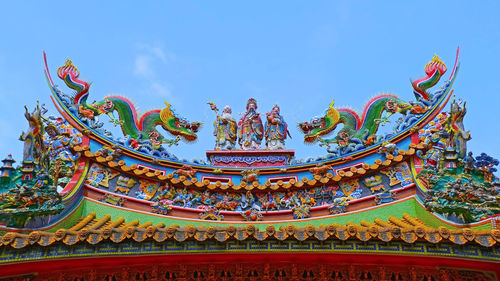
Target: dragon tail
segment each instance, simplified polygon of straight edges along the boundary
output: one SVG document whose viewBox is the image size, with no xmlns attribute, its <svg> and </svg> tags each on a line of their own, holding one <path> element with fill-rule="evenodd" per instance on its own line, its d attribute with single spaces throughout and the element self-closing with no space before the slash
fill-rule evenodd
<svg viewBox="0 0 500 281">
<path fill-rule="evenodd" d="M 80 73 L 76 66 L 73 65 L 70 59 L 67 59 L 64 65 L 59 68 L 57 72 L 58 77 L 64 81 L 68 87 L 69 87 L 77 92 L 74 98 L 74 104 L 81 104 L 86 101 L 87 97 L 88 97 L 89 83 L 82 80 L 78 79 Z"/>
<path fill-rule="evenodd" d="M 430 158 L 430 154 L 422 152 L 421 150 L 417 150 L 417 153 L 416 153 L 419 158 L 423 160 L 426 160 Z"/>
<path fill-rule="evenodd" d="M 422 100 L 431 101 L 431 95 L 426 90 L 430 88 L 437 84 L 437 83 L 447 70 L 446 66 L 440 59 L 436 54 L 431 61 L 425 67 L 425 72 L 427 76 L 416 80 L 412 82 L 412 87 L 414 88 L 414 92 L 418 100 Z"/>
</svg>

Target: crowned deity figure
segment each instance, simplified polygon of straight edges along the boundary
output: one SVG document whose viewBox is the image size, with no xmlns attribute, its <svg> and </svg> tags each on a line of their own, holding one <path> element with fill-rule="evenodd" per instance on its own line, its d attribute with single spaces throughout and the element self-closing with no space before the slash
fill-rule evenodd
<svg viewBox="0 0 500 281">
<path fill-rule="evenodd" d="M 219 115 L 217 107 L 213 103 L 209 103 L 211 107 L 217 114 L 217 119 L 214 123 L 214 136 L 216 137 L 215 150 L 231 150 L 235 149 L 236 142 L 237 138 L 237 125 L 235 120 L 232 116 L 232 110 L 227 104 L 224 108 L 221 115 Z"/>
<path fill-rule="evenodd" d="M 287 135 L 291 137 L 287 127 L 287 124 L 284 119 L 280 114 L 280 109 L 278 105 L 274 105 L 271 111 L 266 114 L 265 132 L 266 146 L 269 149 L 275 150 L 276 149 L 285 149 L 285 140 Z"/>
<path fill-rule="evenodd" d="M 255 99 L 252 98 L 247 101 L 246 111 L 243 116 L 239 121 L 238 126 L 238 136 L 240 145 L 243 150 L 247 150 L 260 149 L 260 145 L 262 141 L 264 131 L 262 121 L 260 115 L 257 111 L 257 103 Z"/>
</svg>

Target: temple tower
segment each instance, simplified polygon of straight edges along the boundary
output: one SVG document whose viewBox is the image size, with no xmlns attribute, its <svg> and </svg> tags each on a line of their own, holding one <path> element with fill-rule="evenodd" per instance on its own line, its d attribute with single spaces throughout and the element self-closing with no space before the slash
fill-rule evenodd
<svg viewBox="0 0 500 281">
<path fill-rule="evenodd" d="M 1 168 L 0 166 L 0 177 L 5 177 L 9 178 L 11 177 L 13 172 L 15 169 L 13 166 L 13 165 L 16 161 L 13 159 L 12 154 L 9 154 L 6 158 L 2 160 L 3 164 Z"/>
<path fill-rule="evenodd" d="M 22 162 L 22 170 L 21 168 L 22 174 L 22 181 L 26 181 L 33 180 L 35 172 L 34 164 L 34 159 L 30 156 Z"/>
</svg>

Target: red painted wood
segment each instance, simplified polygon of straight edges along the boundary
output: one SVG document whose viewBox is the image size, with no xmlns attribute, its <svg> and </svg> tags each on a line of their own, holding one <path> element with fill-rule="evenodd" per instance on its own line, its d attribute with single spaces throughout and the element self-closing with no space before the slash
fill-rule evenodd
<svg viewBox="0 0 500 281">
<path fill-rule="evenodd" d="M 26 262 L 0 265 L 0 277 L 32 273 L 45 274 L 57 271 L 64 271 L 75 272 L 92 269 L 97 271 L 101 268 L 108 268 L 116 267 L 118 271 L 123 266 L 133 267 L 148 266 L 155 264 L 184 264 L 188 265 L 199 264 L 214 264 L 220 266 L 230 263 L 259 264 L 288 263 L 292 264 L 313 265 L 320 263 L 325 264 L 361 264 L 387 266 L 424 267 L 447 267 L 496 272 L 497 276 L 500 276 L 500 263 L 452 258 L 448 257 L 423 257 L 388 255 L 344 254 L 324 254 L 292 253 L 288 254 L 284 253 L 270 254 L 254 253 L 256 254 L 196 254 L 174 255 L 161 255 L 126 257 L 105 257 L 71 258 Z"/>
</svg>

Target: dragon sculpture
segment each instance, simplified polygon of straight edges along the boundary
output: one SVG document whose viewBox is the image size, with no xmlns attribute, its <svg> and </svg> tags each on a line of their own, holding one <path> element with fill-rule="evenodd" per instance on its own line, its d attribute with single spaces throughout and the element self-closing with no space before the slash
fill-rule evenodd
<svg viewBox="0 0 500 281">
<path fill-rule="evenodd" d="M 99 102 L 89 103 L 87 101 L 89 94 L 89 83 L 79 79 L 79 71 L 68 58 L 65 64 L 58 69 L 57 73 L 59 78 L 63 80 L 68 87 L 76 91 L 71 100 L 79 116 L 91 122 L 97 122 L 98 115 L 108 115 L 114 125 L 120 125 L 124 135 L 130 137 L 130 145 L 137 147 L 144 143 L 149 141 L 153 148 L 159 148 L 161 144 L 166 143 L 170 145 L 177 144 L 181 138 L 188 142 L 195 141 L 197 137 L 196 133 L 201 126 L 201 122 L 189 122 L 176 114 L 170 104 L 166 102 L 165 108 L 148 111 L 139 117 L 135 107 L 132 102 L 125 98 L 120 96 L 108 96 Z M 160 126 L 165 130 L 177 137 L 172 140 L 167 140 L 155 127 Z M 114 114 L 115 110 L 118 114 L 118 119 Z"/>
<path fill-rule="evenodd" d="M 446 65 L 435 55 L 430 63 L 426 64 L 425 71 L 427 76 L 412 82 L 412 84 L 417 101 L 413 102 L 405 102 L 394 95 L 386 94 L 379 95 L 371 99 L 365 107 L 361 116 L 352 110 L 345 108 L 335 109 L 333 100 L 324 115 L 315 119 L 310 122 L 303 122 L 298 124 L 300 130 L 305 134 L 304 139 L 304 143 L 314 143 L 319 141 L 321 146 L 327 146 L 328 152 L 338 155 L 342 155 L 351 152 L 359 150 L 384 140 L 384 137 L 376 135 L 380 125 L 389 122 L 388 118 L 393 114 L 398 113 L 405 116 L 399 121 L 404 125 L 398 127 L 406 127 L 412 124 L 417 120 L 416 116 L 421 115 L 428 111 L 431 104 L 440 97 L 441 91 L 434 95 L 426 91 L 435 85 L 446 71 Z M 323 137 L 333 132 L 340 123 L 344 125 L 334 138 L 330 139 L 324 139 Z M 338 147 L 331 149 L 330 144 L 338 144 Z"/>
</svg>

